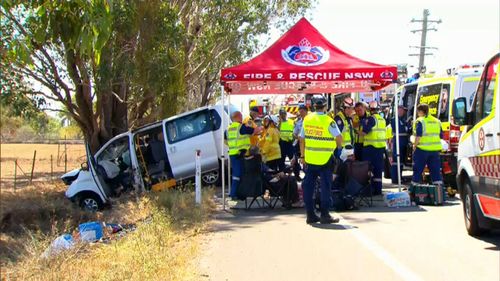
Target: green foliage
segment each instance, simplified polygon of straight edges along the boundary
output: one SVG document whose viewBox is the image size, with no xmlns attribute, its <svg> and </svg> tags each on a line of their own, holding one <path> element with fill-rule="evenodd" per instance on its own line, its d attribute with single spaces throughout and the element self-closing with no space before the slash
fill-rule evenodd
<svg viewBox="0 0 500 281">
<path fill-rule="evenodd" d="M 260 51 L 262 47 L 259 42 L 268 35 L 271 27 L 283 29 L 305 14 L 315 1 L 311 0 L 286 1 L 282 0 L 218 0 L 214 1 L 192 0 L 167 1 L 155 0 L 119 0 L 25 1 L 3 0 L 0 9 L 2 38 L 1 65 L 15 74 L 14 84 L 21 85 L 25 81 L 34 82 L 23 95 L 31 97 L 19 104 L 19 108 L 27 108 L 26 102 L 35 103 L 40 102 L 34 97 L 42 97 L 44 102 L 61 102 L 67 114 L 82 131 L 94 150 L 104 141 L 127 129 L 212 102 L 218 89 L 220 68 L 239 63 Z M 9 97 L 20 102 L 16 96 Z"/>
</svg>

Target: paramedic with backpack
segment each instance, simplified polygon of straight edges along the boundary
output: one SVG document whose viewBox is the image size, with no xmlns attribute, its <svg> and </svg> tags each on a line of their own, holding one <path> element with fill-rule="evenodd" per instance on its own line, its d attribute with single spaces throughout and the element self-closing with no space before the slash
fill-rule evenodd
<svg viewBox="0 0 500 281">
<path fill-rule="evenodd" d="M 301 156 L 300 160 L 305 167 L 305 176 L 303 182 L 303 194 L 307 217 L 306 222 L 308 224 L 319 222 L 323 224 L 337 223 L 340 219 L 331 217 L 329 213 L 329 209 L 331 194 L 334 150 L 337 157 L 340 155 L 342 148 L 342 135 L 332 118 L 325 113 L 326 104 L 326 100 L 322 95 L 314 99 L 314 105 L 316 112 L 309 114 L 304 118 L 302 130 L 300 134 L 300 142 Z M 321 212 L 321 217 L 317 216 L 314 209 L 313 195 L 316 183 L 318 177 L 320 177 L 321 195 L 321 202 L 320 206 Z"/>
</svg>

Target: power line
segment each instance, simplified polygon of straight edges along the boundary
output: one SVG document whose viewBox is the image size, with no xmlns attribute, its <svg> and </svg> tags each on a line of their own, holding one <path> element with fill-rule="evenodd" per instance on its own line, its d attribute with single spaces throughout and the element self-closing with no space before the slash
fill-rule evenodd
<svg viewBox="0 0 500 281">
<path fill-rule="evenodd" d="M 437 50 L 437 47 L 430 47 L 426 45 L 427 35 L 427 31 L 437 31 L 436 27 L 430 27 L 429 24 L 432 23 L 438 24 L 442 23 L 441 19 L 437 20 L 429 20 L 428 17 L 430 13 L 428 9 L 423 9 L 423 19 L 411 19 L 411 23 L 422 22 L 422 29 L 411 30 L 412 34 L 413 33 L 421 32 L 421 42 L 420 46 L 410 46 L 410 48 L 417 48 L 421 51 L 417 54 L 409 54 L 409 56 L 419 56 L 419 72 L 423 74 L 425 68 L 424 61 L 425 56 L 433 54 L 431 53 L 426 53 L 426 49 L 432 49 Z"/>
</svg>

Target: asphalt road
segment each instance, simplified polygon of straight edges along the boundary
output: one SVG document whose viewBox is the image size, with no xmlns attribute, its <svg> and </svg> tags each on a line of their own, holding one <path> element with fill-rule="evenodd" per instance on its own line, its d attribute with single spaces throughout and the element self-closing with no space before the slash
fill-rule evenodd
<svg viewBox="0 0 500 281">
<path fill-rule="evenodd" d="M 481 238 L 468 237 L 464 226 L 461 202 L 457 199 L 450 201 L 444 206 L 436 207 L 432 206 L 391 209 L 383 206 L 382 198 L 378 197 L 374 208 L 365 207 L 357 211 L 337 213 L 332 214 L 341 217 L 340 224 L 308 226 L 305 222 L 304 209 L 285 210 L 281 209 L 232 210 L 232 214 L 221 214 L 213 223 L 213 232 L 208 235 L 202 246 L 203 256 L 199 260 L 200 280 L 403 280 L 454 280 L 492 281 L 500 280 L 500 232 L 491 233 Z"/>
</svg>

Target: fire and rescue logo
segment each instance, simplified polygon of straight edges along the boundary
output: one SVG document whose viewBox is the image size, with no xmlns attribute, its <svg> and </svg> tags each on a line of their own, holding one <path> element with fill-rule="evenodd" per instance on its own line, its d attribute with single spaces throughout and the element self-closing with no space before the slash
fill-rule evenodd
<svg viewBox="0 0 500 281">
<path fill-rule="evenodd" d="M 387 70 L 386 70 L 380 74 L 380 77 L 383 79 L 392 79 L 394 76 L 395 75 L 391 72 Z"/>
<path fill-rule="evenodd" d="M 229 74 L 228 72 L 225 76 L 224 74 L 224 78 L 232 80 L 236 78 L 237 77 L 235 73 L 234 75 L 231 71 Z"/>
<path fill-rule="evenodd" d="M 330 57 L 330 53 L 326 50 L 321 47 L 317 46 L 312 46 L 310 42 L 305 38 L 303 38 L 298 45 L 293 45 L 281 51 L 282 57 L 285 61 L 293 65 L 300 66 L 315 66 L 320 65 L 328 61 Z"/>
</svg>

